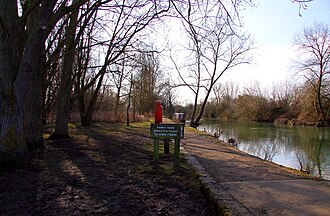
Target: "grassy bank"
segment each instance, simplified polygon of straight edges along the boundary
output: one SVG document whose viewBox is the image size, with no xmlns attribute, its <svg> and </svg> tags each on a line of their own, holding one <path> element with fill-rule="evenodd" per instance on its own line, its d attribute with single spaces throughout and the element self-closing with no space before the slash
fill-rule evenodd
<svg viewBox="0 0 330 216">
<path fill-rule="evenodd" d="M 44 156 L 32 162 L 32 168 L 0 173 L 1 191 L 0 200 L 1 204 L 0 211 L 5 215 L 122 215 L 214 215 L 201 191 L 203 187 L 193 169 L 182 157 L 179 171 L 173 171 L 173 144 L 171 144 L 171 151 L 169 155 L 162 154 L 163 150 L 161 144 L 159 170 L 155 171 L 153 167 L 153 140 L 149 138 L 149 123 L 132 123 L 129 127 L 124 124 L 115 124 L 99 123 L 87 128 L 74 125 L 70 125 L 71 138 L 66 140 L 47 141 Z"/>
</svg>

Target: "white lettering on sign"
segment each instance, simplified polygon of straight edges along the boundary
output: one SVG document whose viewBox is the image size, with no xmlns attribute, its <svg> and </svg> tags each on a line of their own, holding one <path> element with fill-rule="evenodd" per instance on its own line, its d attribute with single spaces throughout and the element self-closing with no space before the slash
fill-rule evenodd
<svg viewBox="0 0 330 216">
<path fill-rule="evenodd" d="M 183 133 L 184 127 L 181 126 L 183 125 L 173 124 L 151 124 L 151 137 L 160 138 L 178 138 L 183 137 Z"/>
</svg>

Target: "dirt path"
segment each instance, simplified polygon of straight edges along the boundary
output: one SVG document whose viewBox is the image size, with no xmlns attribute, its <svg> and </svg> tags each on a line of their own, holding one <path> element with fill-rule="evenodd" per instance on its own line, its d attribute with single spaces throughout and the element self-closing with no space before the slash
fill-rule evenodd
<svg viewBox="0 0 330 216">
<path fill-rule="evenodd" d="M 47 141 L 45 155 L 41 158 L 33 162 L 34 166 L 30 168 L 8 172 L 0 172 L 0 215 L 80 215 L 159 215 L 208 215 L 212 214 L 204 198 L 199 191 L 200 185 L 192 168 L 182 162 L 181 173 L 174 173 L 172 168 L 173 160 L 173 155 L 161 155 L 160 162 L 160 171 L 154 172 L 152 168 L 153 157 L 152 152 L 152 141 L 149 137 L 149 128 L 144 125 L 135 124 L 131 127 L 113 124 L 97 124 L 90 128 L 74 127 L 72 139 L 57 141 Z"/>
<path fill-rule="evenodd" d="M 197 131 L 186 130 L 185 135 L 186 139 L 182 141 L 185 150 L 190 161 L 198 171 L 203 181 L 212 192 L 219 203 L 228 207 L 233 215 L 329 215 L 330 209 L 330 181 L 321 181 L 301 173 L 260 159 L 240 151 L 208 135 L 204 135 Z"/>
</svg>

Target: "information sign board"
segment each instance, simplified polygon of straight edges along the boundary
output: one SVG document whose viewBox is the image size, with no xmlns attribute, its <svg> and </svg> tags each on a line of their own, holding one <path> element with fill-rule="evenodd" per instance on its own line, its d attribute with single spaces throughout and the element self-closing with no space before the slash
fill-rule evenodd
<svg viewBox="0 0 330 216">
<path fill-rule="evenodd" d="M 182 124 L 151 124 L 150 129 L 150 136 L 151 138 L 164 139 L 179 139 L 184 137 L 184 125 Z"/>
</svg>

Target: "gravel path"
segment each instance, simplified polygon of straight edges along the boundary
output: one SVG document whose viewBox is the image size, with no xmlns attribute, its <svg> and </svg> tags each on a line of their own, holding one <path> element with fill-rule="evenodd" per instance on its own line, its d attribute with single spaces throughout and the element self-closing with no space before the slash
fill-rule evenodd
<svg viewBox="0 0 330 216">
<path fill-rule="evenodd" d="M 185 138 L 182 142 L 183 151 L 186 155 L 189 162 L 193 164 L 195 168 L 200 175 L 203 182 L 212 193 L 219 204 L 230 209 L 229 214 L 236 215 L 330 215 L 330 181 L 321 180 L 294 170 L 268 162 L 242 152 L 235 148 L 218 140 L 213 137 L 190 129 L 185 130 Z"/>
</svg>

